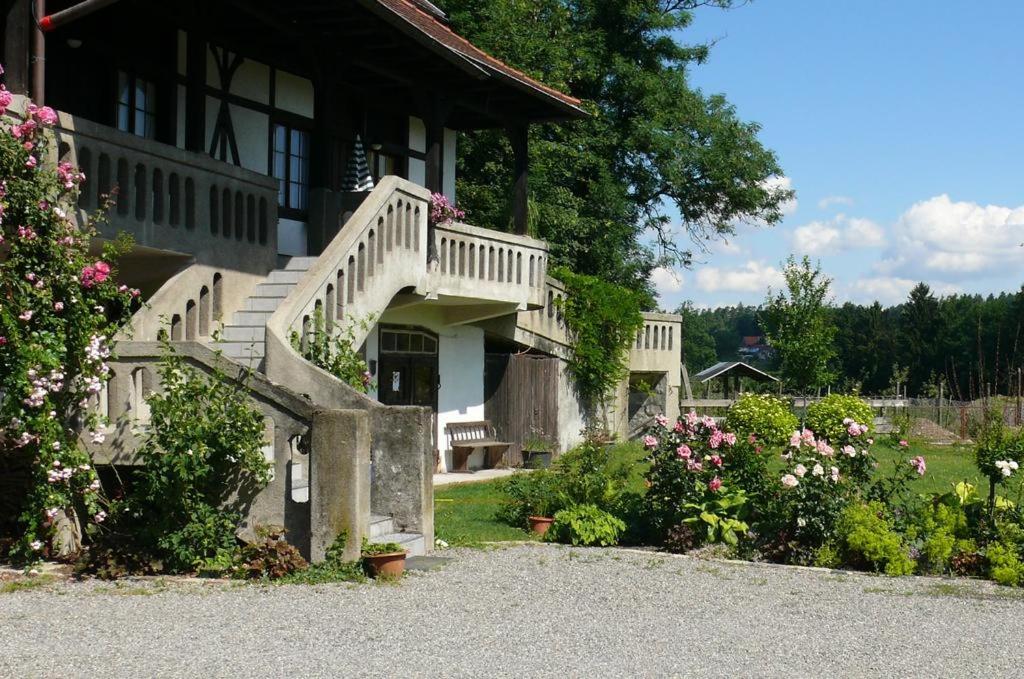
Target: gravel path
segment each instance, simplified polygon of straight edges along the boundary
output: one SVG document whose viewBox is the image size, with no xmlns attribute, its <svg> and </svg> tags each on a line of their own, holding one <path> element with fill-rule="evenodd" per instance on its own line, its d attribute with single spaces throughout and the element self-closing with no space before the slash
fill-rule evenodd
<svg viewBox="0 0 1024 679">
<path fill-rule="evenodd" d="M 220 584 L 59 584 L 46 589 L 0 594 L 0 677 L 141 676 L 560 676 L 1023 676 L 1024 595 L 984 583 L 918 578 L 897 579 L 715 561 L 622 550 L 591 550 L 534 544 L 483 551 L 452 551 L 455 561 L 439 570 L 409 576 L 400 585 L 260 586 Z"/>
</svg>

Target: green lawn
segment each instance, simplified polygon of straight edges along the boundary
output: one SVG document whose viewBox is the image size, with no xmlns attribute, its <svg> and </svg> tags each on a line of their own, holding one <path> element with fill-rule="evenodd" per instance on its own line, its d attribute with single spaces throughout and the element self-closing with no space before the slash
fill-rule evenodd
<svg viewBox="0 0 1024 679">
<path fill-rule="evenodd" d="M 907 449 L 895 449 L 885 444 L 876 444 L 872 450 L 879 462 L 883 471 L 891 469 L 894 464 L 906 464 L 909 459 L 917 455 L 922 455 L 926 459 L 927 469 L 926 474 L 914 484 L 913 488 L 921 493 L 945 492 L 951 490 L 953 484 L 965 480 L 973 484 L 982 492 L 987 492 L 987 482 L 975 467 L 973 450 L 970 446 L 954 445 L 938 445 L 913 442 Z"/>
<path fill-rule="evenodd" d="M 478 546 L 487 542 L 515 541 L 536 539 L 531 533 L 500 522 L 494 517 L 502 498 L 498 490 L 499 481 L 484 481 L 435 488 L 435 535 L 452 546 Z"/>
</svg>

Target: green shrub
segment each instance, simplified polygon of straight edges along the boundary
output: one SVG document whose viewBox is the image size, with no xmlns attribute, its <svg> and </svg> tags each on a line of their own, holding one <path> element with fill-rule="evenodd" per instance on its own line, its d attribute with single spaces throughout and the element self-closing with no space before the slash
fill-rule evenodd
<svg viewBox="0 0 1024 679">
<path fill-rule="evenodd" d="M 956 550 L 960 535 L 965 535 L 967 531 L 967 516 L 960 506 L 939 502 L 927 504 L 916 512 L 911 523 L 907 528 L 906 535 L 908 541 L 916 544 L 919 552 L 918 563 L 920 571 L 927 573 L 941 573 L 950 570 L 950 561 Z"/>
<path fill-rule="evenodd" d="M 819 436 L 834 441 L 841 439 L 848 428 L 844 420 L 851 419 L 857 423 L 867 425 L 870 431 L 873 420 L 873 411 L 868 403 L 856 396 L 852 395 L 832 394 L 808 406 L 805 421 L 805 426 Z"/>
<path fill-rule="evenodd" d="M 1019 586 L 1024 578 L 1024 567 L 1013 547 L 1001 542 L 989 545 L 985 552 L 988 563 L 988 573 L 990 578 L 999 584 L 1007 586 Z"/>
<path fill-rule="evenodd" d="M 889 575 L 907 575 L 913 573 L 916 564 L 909 557 L 901 536 L 894 531 L 890 523 L 884 516 L 884 507 L 879 503 L 873 502 L 866 504 L 852 504 L 845 509 L 837 527 L 836 536 L 845 564 L 853 567 L 868 568 L 877 572 L 884 572 Z"/>
<path fill-rule="evenodd" d="M 644 451 L 638 444 L 632 443 L 609 446 L 593 440 L 587 440 L 557 459 L 551 470 L 558 480 L 558 486 L 563 506 L 591 504 L 605 511 L 611 511 L 618 502 L 620 495 L 628 489 L 636 477 L 642 476 L 643 466 L 637 463 L 644 458 Z"/>
<path fill-rule="evenodd" d="M 561 497 L 558 477 L 553 471 L 546 469 L 540 469 L 528 472 L 518 472 L 500 482 L 499 487 L 504 498 L 496 514 L 498 519 L 513 526 L 527 528 L 529 516 L 552 516 L 563 506 Z"/>
<path fill-rule="evenodd" d="M 593 505 L 585 504 L 561 510 L 554 515 L 554 522 L 545 535 L 545 541 L 568 543 L 573 545 L 592 546 L 611 546 L 618 543 L 619 538 L 626 529 L 626 524 L 615 516 Z"/>
<path fill-rule="evenodd" d="M 800 424 L 786 402 L 772 395 L 747 393 L 742 395 L 728 411 L 726 418 L 726 428 L 745 438 L 752 435 L 765 444 L 773 446 L 784 445 Z"/>
<path fill-rule="evenodd" d="M 126 499 L 112 504 L 109 528 L 97 535 L 97 540 L 116 550 L 130 551 L 136 560 L 141 554 L 154 561 L 154 569 L 166 572 L 189 572 L 210 563 L 223 563 L 233 558 L 237 548 L 236 534 L 241 518 L 240 508 L 269 481 L 270 469 L 263 456 L 264 420 L 262 413 L 249 402 L 244 385 L 218 370 L 207 376 L 189 365 L 165 342 L 159 369 L 162 392 L 146 396 L 152 419 L 137 454 L 140 465 L 126 491 Z"/>
</svg>

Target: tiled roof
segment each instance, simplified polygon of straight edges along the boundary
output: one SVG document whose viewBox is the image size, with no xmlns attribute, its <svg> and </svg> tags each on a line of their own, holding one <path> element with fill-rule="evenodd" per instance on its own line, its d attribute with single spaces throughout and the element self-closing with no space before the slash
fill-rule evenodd
<svg viewBox="0 0 1024 679">
<path fill-rule="evenodd" d="M 587 115 L 582 109 L 580 100 L 541 83 L 518 70 L 489 55 L 453 31 L 442 19 L 438 12 L 428 12 L 415 0 L 360 0 L 362 4 L 398 27 L 419 34 L 448 53 L 465 67 L 474 67 L 482 78 L 495 77 L 557 105 L 571 117 L 579 117 Z"/>
</svg>

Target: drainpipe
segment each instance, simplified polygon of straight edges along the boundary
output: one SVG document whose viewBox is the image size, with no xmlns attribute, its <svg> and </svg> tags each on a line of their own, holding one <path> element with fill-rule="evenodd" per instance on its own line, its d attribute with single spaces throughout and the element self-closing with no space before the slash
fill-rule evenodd
<svg viewBox="0 0 1024 679">
<path fill-rule="evenodd" d="M 41 107 L 44 103 L 45 91 L 45 38 L 43 33 L 42 22 L 37 18 L 41 17 L 45 20 L 46 5 L 45 0 L 32 0 L 34 5 L 33 12 L 33 29 L 31 47 L 31 97 L 35 104 Z"/>
</svg>

